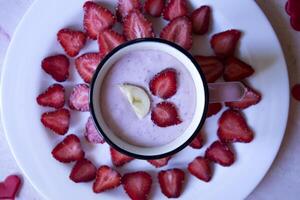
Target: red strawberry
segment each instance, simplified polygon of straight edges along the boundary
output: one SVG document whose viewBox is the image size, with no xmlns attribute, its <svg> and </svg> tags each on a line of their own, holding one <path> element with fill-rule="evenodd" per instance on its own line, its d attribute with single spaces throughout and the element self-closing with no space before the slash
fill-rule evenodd
<svg viewBox="0 0 300 200">
<path fill-rule="evenodd" d="M 66 136 L 62 142 L 58 143 L 54 149 L 52 150 L 52 154 L 54 158 L 60 162 L 67 163 L 69 163 L 73 161 L 77 161 L 83 159 L 85 154 L 81 147 L 80 140 L 76 135 L 72 134 L 71 134 L 67 136 Z"/>
<path fill-rule="evenodd" d="M 167 165 L 169 161 L 171 158 L 171 156 L 167 156 L 169 157 L 164 157 L 164 158 L 152 160 L 148 160 L 148 162 L 157 168 L 159 168 Z"/>
<path fill-rule="evenodd" d="M 94 73 L 94 72 L 98 66 L 102 58 L 101 57 L 99 54 L 100 53 L 86 53 L 77 58 L 76 58 L 75 62 L 76 68 L 78 72 L 81 77 L 86 83 L 90 83 L 91 80 Z"/>
<path fill-rule="evenodd" d="M 149 20 L 147 20 L 141 12 L 137 10 L 133 10 L 124 18 L 123 27 L 124 35 L 126 36 L 127 40 L 131 40 L 139 38 L 145 38 L 154 37 L 153 29 L 152 24 Z"/>
<path fill-rule="evenodd" d="M 233 164 L 235 159 L 234 155 L 229 146 L 226 144 L 219 141 L 214 141 L 216 142 L 212 143 L 210 147 L 206 150 L 205 155 L 206 158 L 214 162 L 218 163 L 223 166 L 229 166 Z"/>
<path fill-rule="evenodd" d="M 50 129 L 56 133 L 60 135 L 64 135 L 68 131 L 70 122 L 70 114 L 69 110 L 62 108 L 63 109 L 55 110 L 57 111 L 43 113 L 41 117 L 41 121 L 45 127 L 49 128 Z"/>
<path fill-rule="evenodd" d="M 219 120 L 218 124 L 219 124 L 218 132 L 217 132 L 219 137 L 221 141 L 226 142 L 239 142 L 248 143 L 252 141 L 254 136 L 254 135 L 252 131 L 249 127 L 245 119 L 244 118 L 241 113 L 235 110 L 228 110 L 224 112 Z"/>
<path fill-rule="evenodd" d="M 84 19 L 83 24 L 88 36 L 92 39 L 96 40 L 99 33 L 108 28 L 111 28 L 115 22 L 116 21 L 115 17 L 109 10 L 102 6 L 96 3 L 91 1 L 86 1 L 83 7 L 84 11 Z"/>
<path fill-rule="evenodd" d="M 21 183 L 21 178 L 16 175 L 11 175 L 7 177 L 6 178 L 3 182 L 0 182 L 0 199 L 9 200 L 14 200 L 17 193 L 20 187 Z"/>
<path fill-rule="evenodd" d="M 222 108 L 223 107 L 221 103 L 212 103 L 210 104 L 209 104 L 208 108 L 207 117 L 210 117 L 217 114 Z"/>
<path fill-rule="evenodd" d="M 164 8 L 164 4 L 165 4 L 164 0 L 146 0 L 144 7 L 145 12 L 150 15 L 154 17 L 160 17 Z"/>
<path fill-rule="evenodd" d="M 196 34 L 202 35 L 207 33 L 209 28 L 210 20 L 211 10 L 209 6 L 201 6 L 201 7 L 193 11 L 192 16 L 191 14 L 191 19 L 193 28 L 193 32 Z"/>
<path fill-rule="evenodd" d="M 116 171 L 109 167 L 105 165 L 103 166 L 102 166 L 97 170 L 97 174 L 96 179 L 93 185 L 93 190 L 95 193 L 99 193 L 117 187 L 121 184 L 121 175 Z"/>
<path fill-rule="evenodd" d="M 181 169 L 173 168 L 175 169 L 171 169 L 164 171 L 160 171 L 158 175 L 158 178 L 161 190 L 163 194 L 169 198 L 178 198 L 180 195 L 181 194 L 184 181 L 185 177 L 185 173 Z"/>
<path fill-rule="evenodd" d="M 300 101 L 300 84 L 295 84 L 292 88 L 292 92 L 291 90 L 292 95 L 296 100 Z"/>
<path fill-rule="evenodd" d="M 167 99 L 173 96 L 177 91 L 177 73 L 175 69 L 168 68 L 160 72 L 153 77 L 150 82 L 149 85 L 150 90 L 152 94 L 159 97 L 163 99 Z"/>
<path fill-rule="evenodd" d="M 125 174 L 122 178 L 122 183 L 125 191 L 132 200 L 145 200 L 149 199 L 149 195 L 151 188 L 152 184 L 152 180 L 151 176 L 147 173 L 142 171 L 136 171 L 138 172 L 129 173 Z"/>
<path fill-rule="evenodd" d="M 56 56 L 51 56 L 44 59 L 43 58 L 42 64 L 41 64 L 44 71 L 53 77 L 53 79 L 54 79 L 59 82 L 62 82 L 68 79 L 69 75 L 69 64 L 70 66 L 69 59 L 64 55 L 54 55 Z"/>
<path fill-rule="evenodd" d="M 88 142 L 89 141 L 91 143 L 95 144 L 99 143 L 103 144 L 105 141 L 102 136 L 97 130 L 94 124 L 92 117 L 89 117 L 87 122 L 86 124 L 85 131 L 84 135 Z"/>
<path fill-rule="evenodd" d="M 116 150 L 112 148 L 110 148 L 111 159 L 114 165 L 117 167 L 123 166 L 125 164 L 133 160 L 134 158 L 131 157 L 123 154 Z"/>
<path fill-rule="evenodd" d="M 228 58 L 230 59 L 227 59 L 223 76 L 225 81 L 240 81 L 250 76 L 254 73 L 254 69 L 249 65 L 242 61 L 236 58 L 232 57 Z"/>
<path fill-rule="evenodd" d="M 41 94 L 37 97 L 37 103 L 42 106 L 46 106 L 53 107 L 58 109 L 63 107 L 65 102 L 65 91 L 63 86 L 59 84 L 54 84 L 52 85 L 46 89 L 46 91 Z"/>
<path fill-rule="evenodd" d="M 196 137 L 190 144 L 189 146 L 195 149 L 201 149 L 203 146 L 204 141 L 203 138 L 203 133 L 200 131 Z"/>
<path fill-rule="evenodd" d="M 160 38 L 168 40 L 175 43 L 179 45 L 187 50 L 191 49 L 192 45 L 192 25 L 190 21 L 187 17 L 180 17 L 171 21 L 168 25 L 164 27 L 160 34 Z"/>
<path fill-rule="evenodd" d="M 151 115 L 151 119 L 153 122 L 155 124 L 160 127 L 166 127 L 176 125 L 181 123 L 182 122 L 179 117 L 177 110 L 174 104 L 169 102 L 162 102 L 158 104 L 153 109 Z"/>
<path fill-rule="evenodd" d="M 77 84 L 73 89 L 71 94 L 69 98 L 69 107 L 74 110 L 81 111 L 86 112 L 84 111 L 89 111 L 89 86 L 85 84 Z"/>
<path fill-rule="evenodd" d="M 76 183 L 83 182 L 88 182 L 94 180 L 96 176 L 96 173 L 97 169 L 92 162 L 86 159 L 82 159 L 82 160 L 77 161 L 72 170 L 70 174 L 69 178 Z"/>
<path fill-rule="evenodd" d="M 230 30 L 223 32 L 213 35 L 213 36 L 210 42 L 212 47 L 214 51 L 217 56 L 222 58 L 227 57 L 234 55 L 234 54 L 236 47 L 241 35 L 241 32 L 237 30 Z"/>
<path fill-rule="evenodd" d="M 86 36 L 83 32 L 69 29 L 64 28 L 66 29 L 61 29 L 57 34 L 57 39 L 65 51 L 70 57 L 74 57 L 78 55 L 78 54 L 85 44 L 86 42 Z"/>
<path fill-rule="evenodd" d="M 245 88 L 245 94 L 243 98 L 239 101 L 235 102 L 229 102 L 225 103 L 225 105 L 231 108 L 241 110 L 241 109 L 245 109 L 253 105 L 258 104 L 261 100 L 261 94 L 248 86 L 244 84 Z"/>
<path fill-rule="evenodd" d="M 188 171 L 193 175 L 199 179 L 205 181 L 205 182 L 209 182 L 211 180 L 212 176 L 211 166 L 211 162 L 207 159 L 199 156 L 200 157 L 196 157 L 191 163 L 189 163 L 188 167 Z"/>
<path fill-rule="evenodd" d="M 131 12 L 129 11 L 135 10 L 139 10 L 141 9 L 141 5 L 140 0 L 118 0 L 117 11 L 117 15 L 120 20 L 125 17 Z"/>
<path fill-rule="evenodd" d="M 116 47 L 125 42 L 125 40 L 124 36 L 110 29 L 106 29 L 105 31 L 101 32 L 98 36 L 98 43 L 100 52 L 100 56 L 102 56 L 102 57 L 106 55 Z"/>
<path fill-rule="evenodd" d="M 169 0 L 164 10 L 163 14 L 163 18 L 167 20 L 172 20 L 178 17 L 185 16 L 189 15 L 188 14 L 188 11 L 187 4 L 186 0 Z"/>
</svg>

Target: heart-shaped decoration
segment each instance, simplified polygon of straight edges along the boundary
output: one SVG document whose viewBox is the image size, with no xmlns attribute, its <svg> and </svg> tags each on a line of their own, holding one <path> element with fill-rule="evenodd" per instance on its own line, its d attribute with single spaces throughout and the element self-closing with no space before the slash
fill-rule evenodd
<svg viewBox="0 0 300 200">
<path fill-rule="evenodd" d="M 19 177 L 15 175 L 11 175 L 7 177 L 4 182 L 0 182 L 0 199 L 14 199 L 15 196 L 19 188 L 21 181 Z"/>
</svg>

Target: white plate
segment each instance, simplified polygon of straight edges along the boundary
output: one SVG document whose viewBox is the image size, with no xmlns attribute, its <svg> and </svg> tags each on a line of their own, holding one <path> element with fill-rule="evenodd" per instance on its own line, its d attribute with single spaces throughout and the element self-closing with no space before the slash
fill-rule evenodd
<svg viewBox="0 0 300 200">
<path fill-rule="evenodd" d="M 38 94 L 54 82 L 51 78 L 42 71 L 40 65 L 42 59 L 48 55 L 63 52 L 56 40 L 56 34 L 59 29 L 65 27 L 82 27 L 82 10 L 83 0 L 39 0 L 34 3 L 21 22 L 14 36 L 5 60 L 2 76 L 2 119 L 8 142 L 13 153 L 21 169 L 38 191 L 45 197 L 52 200 L 57 199 L 117 199 L 126 197 L 122 187 L 100 194 L 93 194 L 91 183 L 75 184 L 69 180 L 68 176 L 72 165 L 66 165 L 56 162 L 51 156 L 51 151 L 55 144 L 63 138 L 56 135 L 45 129 L 39 121 L 41 113 L 52 109 L 37 106 L 35 99 Z M 212 180 L 209 184 L 198 180 L 187 173 L 187 183 L 181 196 L 182 199 L 193 199 L 197 197 L 204 199 L 241 199 L 246 197 L 255 187 L 266 173 L 275 157 L 280 146 L 286 126 L 289 102 L 289 90 L 287 70 L 283 54 L 275 33 L 264 15 L 253 0 L 238 1 L 234 0 L 190 0 L 190 6 L 195 8 L 204 4 L 210 5 L 213 9 L 213 27 L 211 33 L 222 31 L 232 28 L 240 29 L 244 32 L 240 47 L 240 57 L 251 64 L 257 72 L 249 80 L 252 86 L 262 92 L 263 98 L 260 104 L 245 111 L 248 122 L 255 132 L 255 140 L 249 144 L 233 144 L 238 159 L 232 167 L 227 168 L 216 165 Z M 198 155 L 202 155 L 207 146 L 216 139 L 216 132 L 218 115 L 207 120 L 206 127 L 206 146 L 199 151 L 187 148 L 176 155 L 164 169 L 174 167 L 186 168 L 187 163 Z M 152 192 L 153 199 L 166 199 L 161 193 L 156 180 L 156 169 L 144 161 L 136 160 L 119 169 L 121 173 L 137 170 L 147 170 L 153 175 L 154 182 Z M 84 142 L 84 148 L 87 153 L 87 157 L 94 161 L 98 166 L 102 164 L 111 164 L 107 145 L 90 145 Z M 77 113 L 73 112 L 72 116 L 70 133 L 76 133 L 82 137 L 88 114 Z M 209 35 L 195 39 L 193 53 L 211 54 L 208 41 Z M 75 82 L 83 82 L 72 67 L 71 81 L 64 83 L 69 90 Z M 96 42 L 90 42 L 81 53 L 97 49 Z M 116 1 L 105 0 L 104 4 L 112 8 Z"/>
</svg>

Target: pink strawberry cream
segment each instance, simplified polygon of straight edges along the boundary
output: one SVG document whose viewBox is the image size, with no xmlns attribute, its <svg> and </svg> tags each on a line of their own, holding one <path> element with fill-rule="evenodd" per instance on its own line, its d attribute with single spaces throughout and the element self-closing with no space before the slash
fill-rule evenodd
<svg viewBox="0 0 300 200">
<path fill-rule="evenodd" d="M 106 123 L 112 131 L 122 139 L 134 145 L 146 147 L 160 146 L 168 143 L 172 141 L 182 134 L 186 130 L 193 118 L 196 102 L 195 85 L 189 72 L 182 63 L 172 56 L 164 52 L 151 50 L 142 50 L 128 53 L 114 64 L 106 76 L 102 85 L 100 96 L 101 110 Z M 150 91 L 149 87 L 149 83 L 155 75 L 167 68 L 172 68 L 176 70 L 177 74 L 177 92 L 171 97 L 166 100 L 173 103 L 177 109 L 181 123 L 166 127 L 158 127 L 151 119 L 151 110 L 159 103 L 165 100 L 153 95 Z M 119 85 L 124 83 L 131 84 L 141 87 L 147 92 L 150 98 L 151 104 L 149 113 L 142 119 L 138 118 L 126 98 L 119 89 Z"/>
</svg>

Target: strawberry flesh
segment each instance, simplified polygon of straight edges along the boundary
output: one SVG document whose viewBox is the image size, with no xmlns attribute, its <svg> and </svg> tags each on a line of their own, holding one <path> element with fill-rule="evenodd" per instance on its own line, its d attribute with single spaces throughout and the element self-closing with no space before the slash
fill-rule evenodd
<svg viewBox="0 0 300 200">
<path fill-rule="evenodd" d="M 185 174 L 183 170 L 176 168 L 172 169 L 171 169 L 164 171 L 160 171 L 158 175 L 158 178 L 161 190 L 163 194 L 169 198 L 178 198 L 180 195 L 182 191 L 183 185 L 185 178 Z"/>
<path fill-rule="evenodd" d="M 295 84 L 292 88 L 292 92 L 291 90 L 292 95 L 294 98 L 295 99 L 298 101 L 300 101 L 300 84 Z"/>
<path fill-rule="evenodd" d="M 64 135 L 68 131 L 70 122 L 70 114 L 69 110 L 63 108 L 55 111 L 43 113 L 41 117 L 41 121 L 45 127 L 50 129 L 54 132 L 60 135 Z"/>
<path fill-rule="evenodd" d="M 42 69 L 47 73 L 52 76 L 53 79 L 59 82 L 62 82 L 68 79 L 69 75 L 69 67 L 70 63 L 68 58 L 64 55 L 54 55 L 56 56 L 51 56 L 44 59 L 43 60 L 41 66 L 42 64 Z"/>
<path fill-rule="evenodd" d="M 180 124 L 182 122 L 180 118 L 179 117 L 177 110 L 174 104 L 170 102 L 161 102 L 154 107 L 151 114 L 151 119 L 153 122 L 155 124 L 160 127 L 166 127 Z"/>
<path fill-rule="evenodd" d="M 140 0 L 118 0 L 117 11 L 118 12 L 116 12 L 119 19 L 121 22 L 121 19 L 127 16 L 130 12 L 130 11 L 135 10 L 139 10 L 141 9 L 141 5 Z"/>
<path fill-rule="evenodd" d="M 163 11 L 165 2 L 163 1 L 165 0 L 146 0 L 144 7 L 145 13 L 146 13 L 154 17 L 160 17 Z"/>
<path fill-rule="evenodd" d="M 100 54 L 101 57 L 103 57 L 113 50 L 113 49 L 126 41 L 123 35 L 122 35 L 111 29 L 106 29 L 98 35 L 98 42 Z"/>
<path fill-rule="evenodd" d="M 171 156 L 167 156 L 169 157 L 164 157 L 164 158 L 152 160 L 148 160 L 148 162 L 157 168 L 159 168 L 167 165 L 169 161 L 171 158 Z"/>
<path fill-rule="evenodd" d="M 46 89 L 46 91 L 41 94 L 37 97 L 37 103 L 42 106 L 47 106 L 57 108 L 55 109 L 61 108 L 64 106 L 65 100 L 65 90 L 63 86 L 59 84 L 54 84 L 52 85 Z"/>
<path fill-rule="evenodd" d="M 118 167 L 122 166 L 127 163 L 133 160 L 134 158 L 131 157 L 123 154 L 116 150 L 112 148 L 110 148 L 111 159 L 113 164 L 114 164 L 114 166 Z"/>
<path fill-rule="evenodd" d="M 195 34 L 203 35 L 207 33 L 209 28 L 210 20 L 211 10 L 209 6 L 201 6 L 201 7 L 193 11 L 192 16 L 191 14 L 191 19 L 192 23 L 193 31 Z"/>
<path fill-rule="evenodd" d="M 223 107 L 221 103 L 210 103 L 208 107 L 207 118 L 212 116 L 215 115 L 221 111 L 222 107 Z"/>
<path fill-rule="evenodd" d="M 71 94 L 69 98 L 69 107 L 74 110 L 85 112 L 85 111 L 89 111 L 89 86 L 85 84 L 77 84 L 73 89 Z"/>
<path fill-rule="evenodd" d="M 226 60 L 226 61 L 224 73 L 223 77 L 225 81 L 240 81 L 250 76 L 255 72 L 253 68 L 249 65 L 242 61 L 236 58 L 232 57 L 231 57 Z"/>
<path fill-rule="evenodd" d="M 205 182 L 209 182 L 210 181 L 212 177 L 211 162 L 207 159 L 200 156 L 198 157 L 197 157 L 190 163 L 189 163 L 188 167 L 188 171 L 193 175 L 199 179 L 205 181 Z"/>
<path fill-rule="evenodd" d="M 163 18 L 167 20 L 172 20 L 178 17 L 185 16 L 189 15 L 188 14 L 188 11 L 187 4 L 186 0 L 169 0 L 164 10 L 163 14 Z"/>
<path fill-rule="evenodd" d="M 108 166 L 104 165 L 100 167 L 99 168 L 97 171 L 96 179 L 93 185 L 93 190 L 95 193 L 99 193 L 108 190 L 118 187 L 121 183 L 121 175 L 115 170 L 114 170 Z"/>
<path fill-rule="evenodd" d="M 200 132 L 198 134 L 190 144 L 189 146 L 195 149 L 201 149 L 203 146 L 204 141 L 203 138 L 203 134 L 204 133 Z"/>
<path fill-rule="evenodd" d="M 0 182 L 0 199 L 9 200 L 14 200 L 16 196 L 21 184 L 21 180 L 19 176 L 15 175 L 11 175 L 7 177 L 6 178 L 3 182 Z"/>
<path fill-rule="evenodd" d="M 82 160 L 77 161 L 72 170 L 70 174 L 69 178 L 76 183 L 83 182 L 88 182 L 94 180 L 96 176 L 96 171 L 97 169 L 92 162 L 86 159 L 82 159 Z"/>
<path fill-rule="evenodd" d="M 89 117 L 87 122 L 86 124 L 85 131 L 84 135 L 88 142 L 93 143 L 91 144 L 96 144 L 101 143 L 102 145 L 105 141 L 102 136 L 97 130 L 94 124 L 92 117 Z"/>
<path fill-rule="evenodd" d="M 211 144 L 209 148 L 208 147 L 205 153 L 205 158 L 209 159 L 210 160 L 223 166 L 229 166 L 233 164 L 235 160 L 235 157 L 232 151 L 228 145 L 219 141 L 215 141 L 215 142 Z"/>
</svg>

